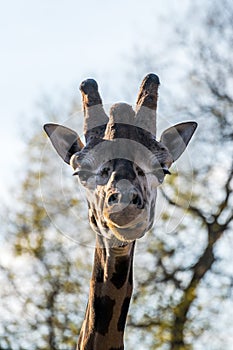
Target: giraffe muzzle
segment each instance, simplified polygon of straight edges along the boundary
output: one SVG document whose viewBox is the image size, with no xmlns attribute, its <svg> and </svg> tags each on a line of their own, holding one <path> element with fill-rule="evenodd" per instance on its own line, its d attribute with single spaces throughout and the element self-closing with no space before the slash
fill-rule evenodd
<svg viewBox="0 0 233 350">
<path fill-rule="evenodd" d="M 122 206 L 125 207 L 129 205 L 133 205 L 137 207 L 138 209 L 142 209 L 143 207 L 143 201 L 141 196 L 137 190 L 129 190 L 131 191 L 121 192 L 116 192 L 109 195 L 107 199 L 107 203 L 108 207 Z"/>
<path fill-rule="evenodd" d="M 130 226 L 133 222 L 137 223 L 142 220 L 141 216 L 144 211 L 144 204 L 142 196 L 137 189 L 131 188 L 123 191 L 118 191 L 112 192 L 107 196 L 106 201 L 104 213 L 108 223 L 110 222 L 118 227 L 126 227 Z"/>
</svg>

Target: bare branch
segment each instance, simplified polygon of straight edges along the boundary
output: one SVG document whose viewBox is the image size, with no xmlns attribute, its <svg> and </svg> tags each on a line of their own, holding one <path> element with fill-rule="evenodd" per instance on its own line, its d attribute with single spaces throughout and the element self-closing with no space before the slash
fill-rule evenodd
<svg viewBox="0 0 233 350">
<path fill-rule="evenodd" d="M 230 171 L 228 176 L 227 179 L 225 186 L 226 195 L 222 202 L 220 203 L 219 208 L 219 209 L 215 215 L 215 218 L 219 217 L 228 206 L 229 204 L 229 200 L 231 193 L 232 195 L 233 190 L 231 187 L 231 183 L 233 176 L 233 160 L 232 163 Z M 233 213 L 228 220 L 226 222 L 227 226 L 233 218 Z"/>
<path fill-rule="evenodd" d="M 233 100 L 228 94 L 224 93 L 221 94 L 218 88 L 217 87 L 212 81 L 208 80 L 206 82 L 211 92 L 221 100 L 227 101 L 228 103 L 233 104 Z"/>
<path fill-rule="evenodd" d="M 181 203 L 176 202 L 172 199 L 165 193 L 163 189 L 161 189 L 161 192 L 164 197 L 168 202 L 170 204 L 173 206 L 175 206 L 184 210 L 187 210 L 193 214 L 194 214 L 200 218 L 204 224 L 207 224 L 206 219 L 206 218 L 200 209 L 191 205 L 190 204 L 188 208 L 184 207 Z"/>
</svg>

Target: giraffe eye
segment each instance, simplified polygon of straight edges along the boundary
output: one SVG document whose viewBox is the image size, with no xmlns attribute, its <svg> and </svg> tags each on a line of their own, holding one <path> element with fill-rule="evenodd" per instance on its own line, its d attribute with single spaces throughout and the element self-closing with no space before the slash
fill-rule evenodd
<svg viewBox="0 0 233 350">
<path fill-rule="evenodd" d="M 105 178 L 109 177 L 110 169 L 109 167 L 104 167 L 100 172 L 100 176 L 104 178 Z"/>
<path fill-rule="evenodd" d="M 141 168 L 140 167 L 136 167 L 136 169 L 138 176 L 145 176 L 145 174 Z"/>
</svg>

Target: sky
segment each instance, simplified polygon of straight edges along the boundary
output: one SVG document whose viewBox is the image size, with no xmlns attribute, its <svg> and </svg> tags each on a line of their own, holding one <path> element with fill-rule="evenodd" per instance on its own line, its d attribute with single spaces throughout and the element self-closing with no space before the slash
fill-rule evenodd
<svg viewBox="0 0 233 350">
<path fill-rule="evenodd" d="M 35 116 L 36 103 L 43 95 L 56 96 L 63 90 L 80 99 L 78 92 L 79 83 L 87 77 L 95 77 L 102 88 L 103 95 L 110 101 L 125 100 L 120 88 L 125 81 L 125 73 L 130 67 L 130 61 L 137 49 L 145 46 L 154 38 L 154 46 L 159 48 L 168 32 L 169 24 L 163 20 L 169 18 L 169 13 L 181 13 L 190 0 L 179 1 L 163 0 L 147 0 L 143 2 L 128 0 L 120 0 L 116 2 L 104 0 L 95 1 L 63 0 L 42 0 L 38 1 L 26 0 L 12 0 L 6 1 L 0 0 L 1 7 L 0 16 L 0 94 L 1 98 L 0 109 L 0 119 L 1 123 L 0 134 L 0 154 L 2 162 L 0 177 L 0 186 L 1 198 L 6 198 L 10 186 L 15 184 L 15 173 L 20 165 L 24 142 L 23 131 L 26 126 Z"/>
</svg>

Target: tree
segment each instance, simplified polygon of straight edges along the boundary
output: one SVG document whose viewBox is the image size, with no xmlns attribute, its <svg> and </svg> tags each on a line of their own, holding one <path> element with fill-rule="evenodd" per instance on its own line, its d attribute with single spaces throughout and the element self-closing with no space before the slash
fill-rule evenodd
<svg viewBox="0 0 233 350">
<path fill-rule="evenodd" d="M 17 191 L 18 199 L 15 206 L 9 209 L 10 214 L 10 224 L 8 230 L 6 255 L 7 259 L 1 261 L 2 279 L 1 298 L 3 302 L 1 310 L 0 345 L 1 349 L 63 349 L 67 350 L 75 348 L 81 324 L 82 316 L 76 310 L 85 311 L 85 297 L 88 292 L 90 266 L 92 255 L 89 246 L 93 236 L 85 220 L 87 215 L 85 203 L 73 186 L 71 174 L 61 168 L 58 158 L 48 146 L 46 137 L 42 132 L 42 121 L 29 139 L 25 154 L 25 172 L 20 187 Z M 85 216 L 79 221 L 85 210 Z"/>
<path fill-rule="evenodd" d="M 179 350 L 192 348 L 231 349 L 232 338 L 229 334 L 232 304 L 230 298 L 232 294 L 232 266 L 229 247 L 233 244 L 232 236 L 233 198 L 232 121 L 233 96 L 231 87 L 233 66 L 232 48 L 233 32 L 232 26 L 233 16 L 233 7 L 230 1 L 219 2 L 209 1 L 198 7 L 192 4 L 188 18 L 192 26 L 199 29 L 194 33 L 180 27 L 179 32 L 180 44 L 190 65 L 186 66 L 188 74 L 184 83 L 179 82 L 183 92 L 183 109 L 175 98 L 178 113 L 199 122 L 198 136 L 190 147 L 190 159 L 192 159 L 193 174 L 183 170 L 173 175 L 162 190 L 162 194 L 168 205 L 157 225 L 157 229 L 148 237 L 147 258 L 151 263 L 149 271 L 145 274 L 145 265 L 141 266 L 143 279 L 139 279 L 138 291 L 135 298 L 134 313 L 137 317 L 131 317 L 131 326 L 143 330 L 143 334 L 154 334 L 154 339 L 149 339 L 152 348 Z M 163 233 L 171 223 L 171 215 L 182 218 L 179 225 L 173 222 L 173 233 Z M 143 314 L 135 312 L 140 304 Z M 184 168 L 182 163 L 180 169 Z"/>
<path fill-rule="evenodd" d="M 178 168 L 173 168 L 173 174 L 165 183 L 158 201 L 162 207 L 157 208 L 157 222 L 155 228 L 142 240 L 138 241 L 135 262 L 135 282 L 134 301 L 131 306 L 126 338 L 126 349 L 139 348 L 139 340 L 142 339 L 143 348 L 154 349 L 231 349 L 232 339 L 231 319 L 232 301 L 232 217 L 233 208 L 232 193 L 233 188 L 232 143 L 233 136 L 231 118 L 233 103 L 231 79 L 233 69 L 232 48 L 232 34 L 233 7 L 230 1 L 207 1 L 191 9 L 188 19 L 197 30 L 190 32 L 179 27 L 179 33 L 174 36 L 174 47 L 183 52 L 185 64 L 186 78 L 178 81 L 181 92 L 178 101 L 174 94 L 178 89 L 171 89 L 166 97 L 177 102 L 168 107 L 162 94 L 162 111 L 171 115 L 171 109 L 180 114 L 177 123 L 188 116 L 199 123 L 198 134 L 189 147 L 189 164 L 187 168 L 183 157 Z M 94 242 L 93 233 L 88 229 L 87 212 L 81 193 L 74 193 L 74 183 L 68 170 L 61 168 L 59 159 L 49 148 L 43 149 L 46 141 L 41 132 L 36 132 L 29 142 L 26 154 L 27 164 L 25 175 L 19 190 L 20 195 L 16 207 L 10 209 L 10 223 L 6 229 L 12 233 L 4 236 L 4 243 L 7 247 L 5 256 L 1 255 L 1 307 L 0 348 L 5 349 L 72 349 L 75 344 L 85 309 L 89 285 L 91 252 L 88 247 Z M 149 55 L 137 61 L 137 71 L 154 70 Z M 64 116 L 58 116 L 57 111 L 52 111 L 46 120 L 63 120 Z M 68 116 L 76 109 L 72 102 L 69 107 Z M 2 211 L 3 221 L 7 216 Z M 78 314 L 78 310 L 83 310 L 83 315 Z M 171 58 L 172 70 L 175 64 Z M 43 111 L 48 110 L 47 104 Z M 143 67 L 139 67 L 142 60 Z"/>
</svg>

